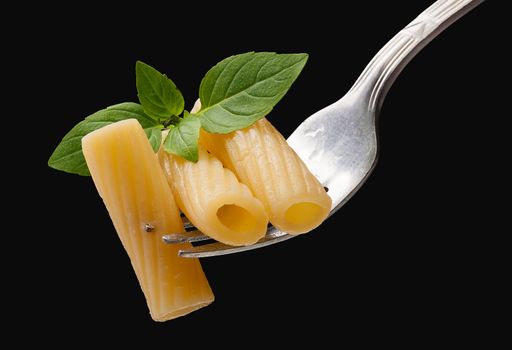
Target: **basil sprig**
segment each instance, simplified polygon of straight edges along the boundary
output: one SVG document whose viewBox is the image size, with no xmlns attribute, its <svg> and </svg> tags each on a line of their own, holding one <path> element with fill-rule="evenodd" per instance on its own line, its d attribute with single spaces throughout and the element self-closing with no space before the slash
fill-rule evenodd
<svg viewBox="0 0 512 350">
<path fill-rule="evenodd" d="M 225 58 L 207 72 L 200 85 L 199 95 L 202 109 L 193 114 L 184 110 L 185 103 L 181 93 L 172 80 L 152 67 L 140 61 L 136 62 L 136 85 L 140 104 L 128 102 L 110 106 L 87 117 L 68 132 L 54 151 L 48 162 L 50 167 L 67 172 L 86 176 L 90 175 L 82 152 L 81 141 L 82 137 L 95 130 L 118 121 L 130 118 L 136 118 L 144 129 L 155 152 L 159 149 L 162 143 L 162 129 L 168 128 L 169 132 L 163 143 L 164 150 L 194 162 L 198 161 L 198 146 L 200 127 L 211 133 L 227 133 L 248 127 L 269 113 L 287 92 L 302 70 L 308 58 L 308 54 L 279 54 L 268 52 L 250 52 Z"/>
</svg>

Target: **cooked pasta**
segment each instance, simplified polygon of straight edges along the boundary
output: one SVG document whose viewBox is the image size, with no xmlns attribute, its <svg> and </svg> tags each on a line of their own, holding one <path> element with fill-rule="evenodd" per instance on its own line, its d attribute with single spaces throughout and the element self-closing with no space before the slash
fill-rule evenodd
<svg viewBox="0 0 512 350">
<path fill-rule="evenodd" d="M 199 146 L 199 162 L 194 163 L 160 150 L 159 159 L 180 208 L 191 222 L 205 234 L 221 242 L 232 245 L 248 245 L 256 242 L 265 235 L 267 229 L 268 217 L 262 204 L 245 185 L 240 183 L 232 172 L 224 167 L 220 161 Z"/>
<path fill-rule="evenodd" d="M 281 134 L 265 119 L 261 119 L 250 127 L 227 134 L 210 134 L 201 130 L 200 141 L 206 148 L 210 152 L 220 159 L 224 165 L 233 171 L 242 183 L 246 184 L 263 204 L 269 215 L 270 222 L 282 231 L 292 234 L 298 234 L 308 232 L 321 224 L 329 214 L 331 207 L 331 200 L 320 183 L 288 144 Z"/>
<path fill-rule="evenodd" d="M 179 258 L 177 250 L 191 248 L 190 244 L 167 245 L 162 242 L 162 235 L 174 232 L 183 232 L 183 227 L 175 201 L 154 153 L 140 124 L 134 119 L 127 119 L 99 129 L 85 136 L 82 141 L 83 151 L 89 169 L 97 189 L 105 204 L 124 247 L 128 254 L 147 301 L 152 318 L 157 321 L 164 321 L 184 315 L 212 302 L 214 297 L 198 260 Z"/>
</svg>

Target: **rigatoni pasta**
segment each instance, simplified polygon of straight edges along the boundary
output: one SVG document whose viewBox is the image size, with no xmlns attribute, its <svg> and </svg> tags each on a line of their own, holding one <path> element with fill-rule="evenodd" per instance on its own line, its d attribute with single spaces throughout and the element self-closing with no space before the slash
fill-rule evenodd
<svg viewBox="0 0 512 350">
<path fill-rule="evenodd" d="M 171 191 L 156 157 L 139 122 L 134 119 L 127 119 L 99 129 L 85 136 L 82 141 L 83 152 L 96 187 L 106 206 L 118 234 L 128 254 L 147 301 L 152 318 L 157 321 L 164 321 L 184 315 L 212 302 L 214 297 L 198 260 L 194 259 L 183 259 L 178 256 L 178 250 L 191 248 L 190 244 L 167 245 L 162 242 L 162 235 L 173 232 L 183 232 L 183 225 Z"/>
<path fill-rule="evenodd" d="M 194 163 L 166 152 L 161 149 L 159 155 L 161 165 L 173 190 L 176 199 L 180 208 L 191 222 L 205 234 L 221 242 L 232 245 L 247 245 L 255 243 L 265 235 L 267 229 L 268 217 L 262 204 L 244 184 L 240 183 L 231 171 L 223 167 L 222 163 L 200 146 L 198 163 Z"/>
<path fill-rule="evenodd" d="M 233 171 L 241 181 L 249 187 L 257 198 L 261 200 L 266 209 L 272 224 L 283 231 L 292 234 L 298 234 L 308 232 L 322 223 L 329 214 L 331 207 L 331 200 L 318 180 L 311 173 L 279 132 L 265 119 L 261 119 L 250 127 L 227 134 L 210 134 L 202 130 L 200 141 L 209 151 L 220 159 L 224 165 Z"/>
<path fill-rule="evenodd" d="M 308 58 L 306 53 L 280 54 L 273 52 L 248 52 L 227 57 L 209 70 L 201 81 L 199 95 L 204 104 L 202 111 L 199 99 L 190 114 L 185 109 L 185 100 L 174 82 L 168 77 L 144 62 L 137 61 L 135 65 L 137 94 L 140 103 L 127 102 L 109 106 L 86 117 L 65 135 L 48 160 L 48 165 L 56 169 L 85 176 L 91 175 L 108 211 L 137 276 L 154 320 L 163 321 L 184 315 L 212 302 L 214 298 L 198 260 L 187 256 L 208 256 L 247 250 L 282 241 L 274 228 L 267 232 L 269 220 L 280 230 L 293 234 L 305 233 L 318 226 L 328 215 L 332 203 L 324 189 L 282 137 L 263 117 L 268 114 L 287 92 L 302 70 Z M 180 209 L 192 223 L 206 235 L 219 241 L 195 248 L 189 243 L 178 243 L 207 239 L 198 231 L 186 233 L 180 215 Z M 235 249 L 227 247 L 219 242 L 237 246 L 253 246 Z"/>
</svg>

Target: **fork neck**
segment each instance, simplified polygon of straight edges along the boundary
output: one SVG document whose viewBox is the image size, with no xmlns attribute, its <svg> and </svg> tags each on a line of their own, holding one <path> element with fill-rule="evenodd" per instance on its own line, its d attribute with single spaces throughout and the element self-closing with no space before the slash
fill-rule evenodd
<svg viewBox="0 0 512 350">
<path fill-rule="evenodd" d="M 428 8 L 397 34 L 377 53 L 364 70 L 349 92 L 363 97 L 370 111 L 379 112 L 383 101 L 389 89 L 401 71 L 414 56 L 433 39 L 445 29 L 484 0 L 438 0 Z"/>
</svg>

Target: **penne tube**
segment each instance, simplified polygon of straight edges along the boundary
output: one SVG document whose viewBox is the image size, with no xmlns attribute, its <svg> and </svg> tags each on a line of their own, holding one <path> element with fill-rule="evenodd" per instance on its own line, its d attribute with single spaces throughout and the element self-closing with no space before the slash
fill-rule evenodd
<svg viewBox="0 0 512 350">
<path fill-rule="evenodd" d="M 200 146 L 198 162 L 194 163 L 175 155 L 170 154 L 160 149 L 159 154 L 160 163 L 176 198 L 179 207 L 196 227 L 205 234 L 223 243 L 236 246 L 253 244 L 265 236 L 268 223 L 268 217 L 262 204 L 244 184 L 240 183 L 231 171 L 223 167 L 222 163 Z"/>
<path fill-rule="evenodd" d="M 240 181 L 248 186 L 257 198 L 261 200 L 269 216 L 270 222 L 281 231 L 293 234 L 305 233 L 319 226 L 327 217 L 330 211 L 332 202 L 323 187 L 278 131 L 265 119 L 261 119 L 250 127 L 227 134 L 210 134 L 201 129 L 200 142 L 205 146 L 207 150 L 220 159 L 224 165 L 235 173 Z"/>
<path fill-rule="evenodd" d="M 139 122 L 134 119 L 127 119 L 101 128 L 83 137 L 82 142 L 84 156 L 96 187 L 103 200 L 122 243 L 128 254 L 146 299 L 152 318 L 156 321 L 165 321 L 184 315 L 211 303 L 214 297 L 207 280 L 197 259 L 186 259 L 178 257 L 178 250 L 191 248 L 191 244 L 176 244 L 170 245 L 162 243 L 162 235 L 174 232 L 184 232 L 182 223 L 176 203 L 155 155 Z"/>
</svg>

